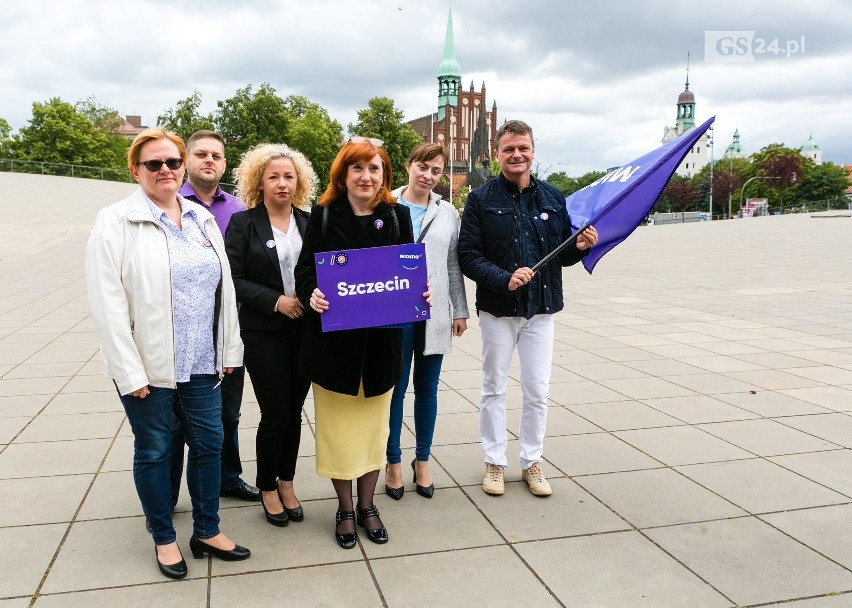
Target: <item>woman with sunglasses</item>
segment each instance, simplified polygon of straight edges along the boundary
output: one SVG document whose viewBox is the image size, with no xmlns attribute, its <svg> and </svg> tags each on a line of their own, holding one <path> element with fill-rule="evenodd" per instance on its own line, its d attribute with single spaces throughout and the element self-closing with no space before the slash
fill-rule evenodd
<svg viewBox="0 0 852 608">
<path fill-rule="evenodd" d="M 407 161 L 408 184 L 392 192 L 398 202 L 410 209 L 415 240 L 425 244 L 427 265 L 433 300 L 430 320 L 414 323 L 403 329 L 403 357 L 401 378 L 394 390 L 391 404 L 390 431 L 387 447 L 387 464 L 385 482 L 385 493 L 396 501 L 405 495 L 401 467 L 401 450 L 400 439 L 403 415 L 403 406 L 413 360 L 414 403 L 413 407 L 416 442 L 415 457 L 411 463 L 417 495 L 432 499 L 434 486 L 428 466 L 437 413 L 438 384 L 443 358 L 452 348 L 451 338 L 461 336 L 467 328 L 468 311 L 463 276 L 459 267 L 456 252 L 459 227 L 459 215 L 456 209 L 432 190 L 437 184 L 449 159 L 447 150 L 438 143 L 423 143 L 414 148 Z"/>
<path fill-rule="evenodd" d="M 295 293 L 294 268 L 300 252 L 309 216 L 310 201 L 316 189 L 316 174 L 305 156 L 283 144 L 262 144 L 245 152 L 235 172 L 238 196 L 249 208 L 233 215 L 227 229 L 225 240 L 238 300 L 241 335 L 245 345 L 245 365 L 250 376 L 261 414 L 256 436 L 257 471 L 256 484 L 260 490 L 265 518 L 272 525 L 280 527 L 304 520 L 304 511 L 294 491 L 294 479 L 301 435 L 301 412 L 310 384 L 299 372 L 299 360 L 304 310 Z"/>
<path fill-rule="evenodd" d="M 170 512 L 171 491 L 169 464 L 172 418 L 176 415 L 188 444 L 187 481 L 192 501 L 193 533 L 188 545 L 195 559 L 210 554 L 226 561 L 245 560 L 251 552 L 230 540 L 219 529 L 220 452 L 223 439 L 220 386 L 222 376 L 242 364 L 243 347 L 239 335 L 234 290 L 222 237 L 211 212 L 177 194 L 183 178 L 186 149 L 181 137 L 161 129 L 146 129 L 136 136 L 128 151 L 128 169 L 140 187 L 127 198 L 99 211 L 86 250 L 86 281 L 91 312 L 101 344 L 101 369 L 115 384 L 134 435 L 134 481 L 155 545 L 155 558 L 162 574 L 175 580 L 186 577 L 187 567 L 177 543 Z"/>
<path fill-rule="evenodd" d="M 329 303 L 317 285 L 314 253 L 321 252 L 387 246 L 414 242 L 409 211 L 390 195 L 391 169 L 390 160 L 380 140 L 354 137 L 343 146 L 331 166 L 329 184 L 312 213 L 295 273 L 297 294 L 306 311 L 301 363 L 303 374 L 311 380 L 315 405 L 316 470 L 319 475 L 331 479 L 338 498 L 335 537 L 341 548 L 350 549 L 356 545 L 356 524 L 363 526 L 369 541 L 380 544 L 388 542 L 388 533 L 381 520 L 373 499 L 388 436 L 389 408 L 393 388 L 400 377 L 402 337 L 400 328 L 366 328 L 322 333 L 320 315 L 329 309 Z M 357 480 L 357 505 L 353 505 L 352 480 Z"/>
</svg>

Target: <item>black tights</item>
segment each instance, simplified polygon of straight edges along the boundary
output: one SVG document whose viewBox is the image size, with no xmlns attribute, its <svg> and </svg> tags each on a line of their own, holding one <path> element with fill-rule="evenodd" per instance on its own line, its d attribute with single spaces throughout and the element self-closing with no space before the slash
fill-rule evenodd
<svg viewBox="0 0 852 608">
<path fill-rule="evenodd" d="M 357 505 L 359 511 L 374 505 L 374 495 L 380 471 L 376 470 L 367 473 L 357 478 L 357 494 L 358 498 Z M 342 512 L 347 511 L 353 511 L 352 480 L 331 479 L 338 499 L 338 510 Z M 340 535 L 355 532 L 355 522 L 351 520 L 345 520 L 337 524 L 336 532 Z M 365 527 L 369 530 L 380 529 L 383 525 L 379 517 L 373 516 L 364 520 Z"/>
</svg>

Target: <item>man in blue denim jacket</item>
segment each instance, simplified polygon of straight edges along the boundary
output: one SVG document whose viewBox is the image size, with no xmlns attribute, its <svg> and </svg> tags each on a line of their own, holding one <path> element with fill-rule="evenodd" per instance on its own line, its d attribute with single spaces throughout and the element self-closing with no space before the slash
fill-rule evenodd
<svg viewBox="0 0 852 608">
<path fill-rule="evenodd" d="M 561 191 L 531 176 L 531 167 L 534 156 L 533 130 L 523 121 L 508 121 L 496 133 L 496 149 L 501 169 L 500 175 L 469 194 L 462 218 L 458 246 L 458 257 L 462 272 L 476 283 L 476 303 L 483 345 L 483 380 L 480 409 L 480 429 L 486 467 L 482 490 L 491 495 L 504 494 L 504 470 L 507 465 L 506 390 L 509 366 L 516 345 L 520 356 L 523 400 L 519 434 L 522 477 L 534 495 L 547 497 L 553 492 L 540 467 L 546 423 L 554 334 L 553 314 L 563 308 L 561 268 L 579 262 L 597 241 L 597 232 L 590 226 L 570 245 L 536 272 L 530 268 L 571 236 L 571 226 Z"/>
</svg>

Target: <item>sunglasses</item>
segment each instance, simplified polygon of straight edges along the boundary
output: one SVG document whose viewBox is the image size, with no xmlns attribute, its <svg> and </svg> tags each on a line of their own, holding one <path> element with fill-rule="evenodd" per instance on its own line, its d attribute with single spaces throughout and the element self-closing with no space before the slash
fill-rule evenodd
<svg viewBox="0 0 852 608">
<path fill-rule="evenodd" d="M 144 165 L 147 170 L 151 172 L 159 172 L 164 163 L 169 170 L 177 170 L 183 165 L 183 158 L 170 158 L 164 161 L 160 160 L 150 160 L 137 163 L 137 165 Z"/>
<path fill-rule="evenodd" d="M 356 144 L 361 143 L 368 142 L 376 147 L 383 147 L 383 140 L 376 138 L 372 138 L 360 136 L 354 136 L 350 137 L 347 143 L 352 143 Z"/>
</svg>

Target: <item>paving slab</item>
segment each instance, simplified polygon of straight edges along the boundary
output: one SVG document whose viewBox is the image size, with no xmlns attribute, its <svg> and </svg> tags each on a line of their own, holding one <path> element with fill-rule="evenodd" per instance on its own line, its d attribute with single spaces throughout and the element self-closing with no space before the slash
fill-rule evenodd
<svg viewBox="0 0 852 608">
<path fill-rule="evenodd" d="M 565 607 L 576 608 L 592 606 L 598 608 L 679 608 L 686 606 L 699 606 L 703 608 L 731 607 L 732 603 L 637 532 L 624 532 L 520 544 L 515 548 L 542 580 L 556 595 Z"/>
<path fill-rule="evenodd" d="M 830 489 L 767 460 L 756 458 L 755 459 L 721 462 L 678 467 L 677 470 L 712 491 L 751 513 L 763 513 L 841 503 L 849 501 L 849 497 Z"/>
<path fill-rule="evenodd" d="M 749 517 L 653 529 L 644 532 L 656 543 L 717 589 L 741 605 L 754 604 L 781 599 L 792 599 L 852 589 L 852 572 L 834 563 L 756 518 Z"/>
</svg>

